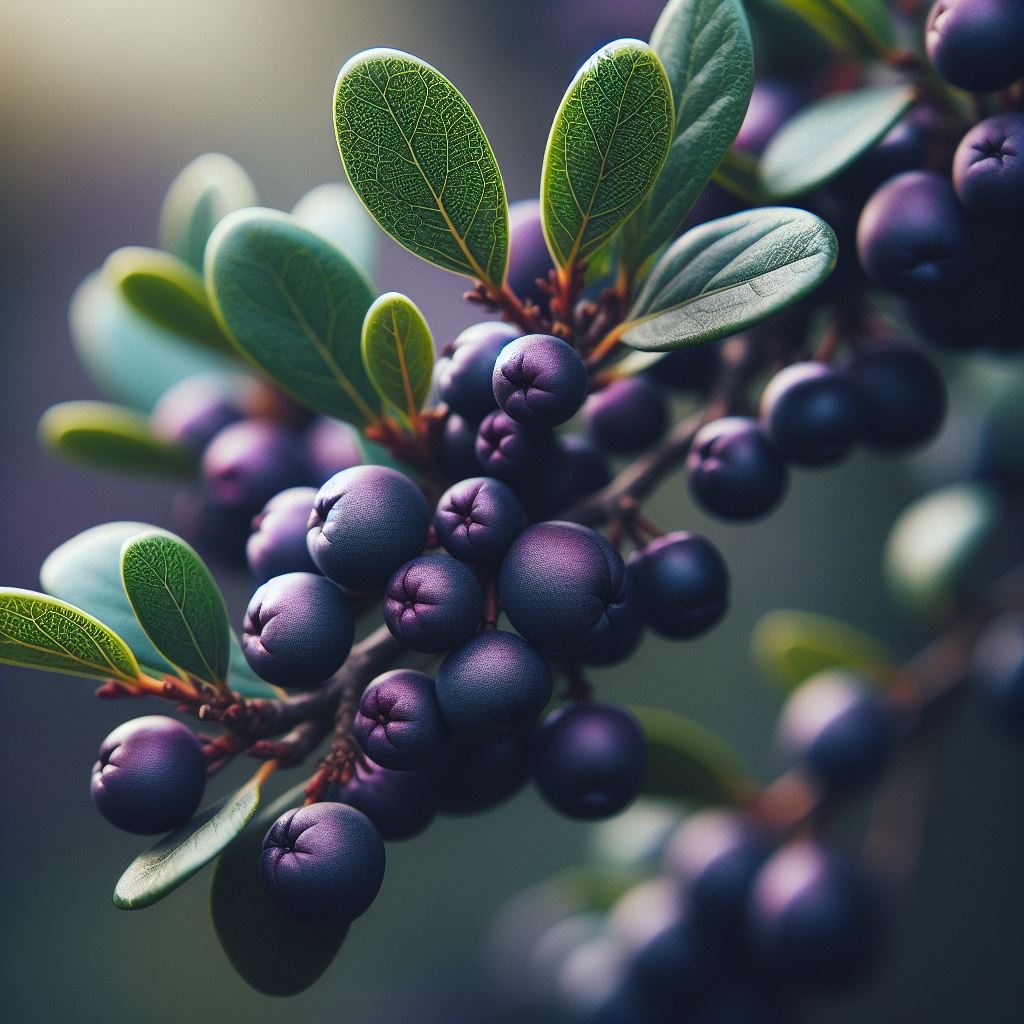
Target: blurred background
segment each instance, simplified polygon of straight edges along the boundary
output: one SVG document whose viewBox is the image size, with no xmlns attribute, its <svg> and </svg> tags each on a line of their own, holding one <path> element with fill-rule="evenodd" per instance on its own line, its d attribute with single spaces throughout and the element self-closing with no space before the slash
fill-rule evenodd
<svg viewBox="0 0 1024 1024">
<path fill-rule="evenodd" d="M 170 488 L 87 472 L 52 460 L 36 444 L 36 423 L 45 406 L 64 399 L 99 396 L 70 349 L 66 307 L 76 285 L 118 245 L 155 243 L 159 201 L 178 169 L 204 150 L 227 152 L 251 172 L 265 204 L 287 209 L 312 185 L 342 179 L 329 106 L 337 70 L 353 51 L 384 44 L 415 52 L 447 73 L 471 101 L 491 138 L 511 199 L 534 197 L 550 119 L 575 68 L 600 43 L 626 34 L 646 38 L 661 5 L 655 0 L 531 0 L 514 4 L 449 0 L 245 0 L 148 5 L 120 0 L 5 0 L 0 7 L 0 350 L 5 358 L 0 383 L 2 514 L 0 578 L 7 585 L 38 587 L 38 565 L 57 544 L 90 525 L 120 517 L 170 525 Z M 424 836 L 390 848 L 387 881 L 371 911 L 353 929 L 336 963 L 313 989 L 283 1004 L 252 992 L 233 973 L 215 941 L 207 905 L 208 872 L 146 913 L 119 913 L 109 902 L 114 882 L 141 843 L 106 826 L 92 808 L 86 782 L 99 742 L 125 715 L 121 706 L 96 702 L 84 681 L 1 668 L 0 800 L 11 836 L 0 844 L 0 1016 L 11 1022 L 160 1023 L 186 1020 L 344 1022 L 496 1020 L 500 1011 L 485 1009 L 478 953 L 489 922 L 508 896 L 581 857 L 586 828 L 558 817 L 530 790 L 483 819 L 440 819 Z M 748 636 L 760 615 L 779 605 L 831 613 L 873 631 L 907 655 L 926 637 L 887 598 L 879 571 L 882 546 L 893 516 L 925 485 L 908 463 L 859 454 L 833 473 L 796 473 L 789 499 L 767 522 L 739 528 L 707 520 L 690 505 L 679 475 L 669 478 L 650 508 L 657 523 L 705 532 L 719 545 L 733 571 L 733 607 L 725 623 L 705 638 L 680 646 L 652 637 L 625 667 L 593 673 L 598 691 L 622 702 L 660 704 L 710 725 L 736 744 L 763 778 L 777 769 L 770 739 L 780 699 L 749 663 Z M 1024 817 L 1020 797 L 1024 755 L 967 706 L 943 736 L 939 787 L 919 871 L 894 898 L 890 956 L 871 988 L 850 999 L 813 1008 L 813 1020 L 1012 1024 L 1024 1018 L 1020 965 L 1024 958 Z M 459 298 L 464 285 L 386 243 L 377 285 L 405 291 L 421 306 L 441 342 L 477 318 Z M 237 618 L 248 593 L 245 579 L 224 580 Z"/>
</svg>

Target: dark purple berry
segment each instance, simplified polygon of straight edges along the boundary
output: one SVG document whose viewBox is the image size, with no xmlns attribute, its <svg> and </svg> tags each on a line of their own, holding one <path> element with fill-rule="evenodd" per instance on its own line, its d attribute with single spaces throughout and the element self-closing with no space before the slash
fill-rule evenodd
<svg viewBox="0 0 1024 1024">
<path fill-rule="evenodd" d="M 553 263 L 544 238 L 541 217 L 540 201 L 536 199 L 516 201 L 509 206 L 509 254 L 506 272 L 506 282 L 512 291 L 522 299 L 530 299 L 536 306 L 545 307 L 550 298 L 537 282 L 538 278 L 546 282 Z"/>
<path fill-rule="evenodd" d="M 323 802 L 288 811 L 277 820 L 267 833 L 260 861 L 261 880 L 268 894 L 286 915 L 302 921 L 350 921 L 362 915 L 372 903 L 380 889 L 385 869 L 385 852 L 380 833 L 366 815 L 352 807 L 341 803 Z"/>
<path fill-rule="evenodd" d="M 734 142 L 735 149 L 753 156 L 760 156 L 771 139 L 787 120 L 803 105 L 804 97 L 796 87 L 786 82 L 772 79 L 760 79 L 755 82 L 746 114 Z"/>
<path fill-rule="evenodd" d="M 495 363 L 492 378 L 493 392 L 498 405 L 517 422 L 533 426 L 555 426 L 569 420 L 581 406 L 587 393 L 587 372 L 580 357 L 573 347 L 561 339 L 550 335 L 532 334 L 513 341 L 503 348 Z"/>
<path fill-rule="evenodd" d="M 181 489 L 174 495 L 173 518 L 176 533 L 183 537 L 207 559 L 234 567 L 243 568 L 245 564 L 245 550 L 252 520 L 252 511 L 230 505 L 221 505 L 214 502 L 205 494 L 188 489 Z"/>
<path fill-rule="evenodd" d="M 365 757 L 353 763 L 351 778 L 346 783 L 333 785 L 329 791 L 330 799 L 349 805 L 363 812 L 375 825 L 385 841 L 408 839 L 423 832 L 435 817 L 438 809 L 437 774 L 433 767 L 423 769 L 398 771 L 386 769 Z"/>
<path fill-rule="evenodd" d="M 243 418 L 244 411 L 239 392 L 244 385 L 244 378 L 215 374 L 187 378 L 170 388 L 155 405 L 151 414 L 151 423 L 154 433 L 165 441 L 183 445 L 197 454 L 207 446 L 214 436 L 227 426 Z"/>
<path fill-rule="evenodd" d="M 936 0 L 929 13 L 925 31 L 925 41 L 929 58 L 940 75 L 953 85 L 972 92 L 990 92 L 1008 87 L 1024 76 L 1024 9 L 1018 0 Z"/>
<path fill-rule="evenodd" d="M 521 336 L 521 330 L 501 322 L 484 322 L 465 329 L 442 355 L 437 364 L 435 378 L 439 397 L 452 410 L 473 423 L 478 423 L 497 406 L 492 387 L 492 378 L 496 359 L 506 344 Z"/>
<path fill-rule="evenodd" d="M 350 424 L 326 417 L 318 417 L 304 434 L 304 444 L 307 458 L 312 470 L 316 486 L 320 486 L 341 471 L 364 463 L 365 457 L 358 430 Z"/>
<path fill-rule="evenodd" d="M 668 425 L 668 407 L 662 390 L 647 377 L 638 376 L 614 381 L 589 397 L 584 406 L 584 419 L 590 434 L 603 450 L 616 454 L 631 454 L 643 451 L 660 439 Z"/>
<path fill-rule="evenodd" d="M 587 665 L 605 666 L 620 663 L 633 654 L 641 642 L 644 624 L 640 601 L 628 572 L 618 593 L 608 607 L 607 615 L 610 627 L 601 638 L 580 660 Z"/>
<path fill-rule="evenodd" d="M 1007 112 L 989 118 L 972 127 L 961 141 L 954 156 L 952 174 L 956 194 L 969 213 L 980 218 L 1018 225 L 1024 218 L 1024 114 Z"/>
<path fill-rule="evenodd" d="M 457 736 L 451 738 L 438 766 L 438 799 L 441 812 L 454 815 L 473 815 L 496 807 L 524 788 L 530 777 L 530 737 L 524 734 L 498 744 L 476 743 Z"/>
<path fill-rule="evenodd" d="M 554 444 L 553 435 L 548 428 L 531 427 L 519 423 L 502 411 L 498 410 L 485 417 L 479 428 L 475 448 L 478 462 L 486 474 L 514 484 L 525 480 L 543 466 L 551 454 Z"/>
<path fill-rule="evenodd" d="M 476 455 L 476 445 L 478 426 L 455 413 L 450 413 L 445 420 L 441 446 L 441 468 L 447 479 L 460 480 L 479 475 L 482 469 Z"/>
<path fill-rule="evenodd" d="M 610 481 L 611 477 L 607 459 L 599 447 L 589 437 L 579 434 L 562 434 L 558 440 L 559 446 L 568 457 L 568 467 L 572 493 L 576 498 L 590 495 L 606 486 Z"/>
<path fill-rule="evenodd" d="M 311 573 L 295 572 L 272 578 L 258 588 L 252 596 L 243 623 L 242 648 L 248 663 L 259 676 L 276 685 L 289 689 L 306 689 L 321 685 L 343 664 L 351 648 L 354 632 L 354 618 L 348 601 L 343 591 L 325 577 Z"/>
<path fill-rule="evenodd" d="M 273 577 L 293 572 L 318 572 L 309 554 L 306 541 L 307 526 L 317 491 L 311 487 L 296 487 L 283 491 L 271 499 L 252 522 L 252 531 L 246 544 L 246 558 L 252 578 L 259 584 Z"/>
<path fill-rule="evenodd" d="M 1012 731 L 1024 732 L 1024 620 L 1016 613 L 1005 613 L 987 626 L 979 638 L 972 653 L 970 677 L 972 682 L 986 699 L 995 716 Z"/>
<path fill-rule="evenodd" d="M 485 565 L 500 561 L 512 542 L 525 525 L 525 517 L 521 502 L 509 486 L 496 479 L 476 476 L 457 483 L 444 493 L 438 503 L 434 518 L 434 526 L 441 544 L 455 557 L 467 563 Z"/>
<path fill-rule="evenodd" d="M 355 721 L 354 731 L 363 749 L 373 761 L 385 768 L 401 771 L 425 767 L 438 757 L 449 734 L 437 704 L 434 680 L 426 674 L 407 669 L 397 669 L 377 677 L 363 693 Z"/>
<path fill-rule="evenodd" d="M 426 544 L 429 527 L 429 509 L 421 491 L 408 477 L 391 468 L 379 466 L 357 466 L 338 473 L 319 489 L 310 518 L 307 542 L 313 560 L 324 574 L 346 587 L 357 590 L 375 590 L 383 587 L 391 575 L 403 564 L 420 553 Z"/>
<path fill-rule="evenodd" d="M 93 767 L 90 786 L 92 798 L 101 814 L 118 828 L 138 834 L 155 834 L 176 829 L 190 820 L 202 799 L 206 783 L 206 761 L 199 740 L 183 723 L 165 716 L 150 715 L 127 721 L 109 734 L 100 746 L 99 759 Z"/>
</svg>

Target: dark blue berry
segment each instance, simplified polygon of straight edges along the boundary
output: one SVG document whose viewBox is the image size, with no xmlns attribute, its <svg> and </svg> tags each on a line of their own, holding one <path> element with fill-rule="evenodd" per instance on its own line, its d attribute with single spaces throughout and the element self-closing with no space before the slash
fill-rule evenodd
<svg viewBox="0 0 1024 1024">
<path fill-rule="evenodd" d="M 433 767 L 423 769 L 398 771 L 384 768 L 365 757 L 353 763 L 351 777 L 346 783 L 333 785 L 329 791 L 329 798 L 362 811 L 374 824 L 385 841 L 408 839 L 423 832 L 435 817 L 438 809 L 437 786 L 437 773 Z"/>
<path fill-rule="evenodd" d="M 320 486 L 341 471 L 364 463 L 365 459 L 358 430 L 350 424 L 326 417 L 318 417 L 304 434 L 304 444 L 307 458 L 312 470 L 316 486 Z"/>
<path fill-rule="evenodd" d="M 954 157 L 952 173 L 955 191 L 962 204 L 971 215 L 995 221 L 1019 223 L 1024 219 L 1024 114 L 1007 112 L 989 118 L 972 127 L 960 142 Z"/>
<path fill-rule="evenodd" d="M 509 207 L 509 255 L 506 273 L 506 282 L 512 291 L 522 299 L 530 299 L 536 306 L 545 307 L 549 297 L 537 282 L 537 278 L 546 282 L 553 263 L 544 238 L 539 199 L 515 201 Z"/>
<path fill-rule="evenodd" d="M 572 496 L 583 497 L 602 489 L 610 482 L 611 476 L 607 460 L 603 452 L 589 437 L 579 434 L 562 434 L 558 440 L 558 445 L 568 457 L 568 467 Z"/>
<path fill-rule="evenodd" d="M 573 347 L 561 339 L 550 335 L 532 334 L 519 338 L 504 347 L 496 360 L 492 377 L 493 392 L 498 405 L 517 422 L 534 426 L 555 426 L 568 420 L 581 407 L 587 392 L 587 372 L 580 357 Z"/>
<path fill-rule="evenodd" d="M 525 480 L 543 466 L 551 454 L 554 444 L 553 435 L 548 428 L 529 427 L 516 421 L 503 411 L 497 410 L 486 417 L 481 423 L 478 431 L 475 449 L 478 462 L 486 474 L 514 484 Z"/>
<path fill-rule="evenodd" d="M 434 526 L 441 544 L 455 557 L 467 563 L 485 565 L 500 561 L 512 542 L 525 525 L 525 517 L 522 504 L 509 486 L 496 479 L 476 476 L 461 481 L 447 490 L 439 500 L 434 518 Z"/>
<path fill-rule="evenodd" d="M 205 448 L 215 435 L 227 426 L 243 418 L 244 411 L 239 392 L 244 386 L 244 378 L 219 374 L 211 374 L 187 378 L 170 388 L 155 405 L 151 414 L 151 424 L 155 434 L 166 441 L 183 445 L 198 454 Z"/>
<path fill-rule="evenodd" d="M 408 669 L 397 669 L 377 677 L 362 695 L 353 729 L 363 749 L 375 763 L 385 768 L 401 771 L 426 767 L 439 756 L 446 742 L 448 731 L 437 704 L 434 680 L 426 674 Z"/>
<path fill-rule="evenodd" d="M 458 736 L 452 736 L 438 766 L 438 799 L 440 811 L 455 815 L 473 815 L 496 807 L 524 788 L 530 778 L 530 744 L 528 735 L 523 734 L 501 743 L 475 743 Z"/>
<path fill-rule="evenodd" d="M 246 558 L 251 575 L 257 583 L 263 583 L 273 577 L 292 572 L 317 572 L 306 544 L 307 526 L 317 491 L 311 487 L 297 487 L 283 491 L 270 500 L 252 522 L 252 531 L 246 544 Z"/>
<path fill-rule="evenodd" d="M 479 475 L 481 467 L 476 455 L 476 445 L 478 425 L 454 413 L 450 413 L 445 420 L 441 446 L 441 469 L 448 480 L 460 480 Z"/>
<path fill-rule="evenodd" d="M 478 423 L 497 406 L 492 386 L 492 378 L 496 359 L 506 344 L 521 336 L 522 330 L 500 322 L 486 322 L 471 326 L 462 332 L 442 355 L 437 364 L 435 376 L 439 397 L 450 409 L 474 423 Z"/>
<path fill-rule="evenodd" d="M 929 13 L 926 25 L 925 39 L 928 56 L 939 74 L 954 86 L 973 92 L 990 92 L 1008 87 L 1024 76 L 1024 9 L 1018 0 L 936 0 Z"/>
<path fill-rule="evenodd" d="M 789 83 L 774 79 L 761 78 L 755 82 L 746 114 L 734 142 L 735 149 L 753 156 L 760 156 L 771 139 L 782 126 L 803 104 L 804 98 L 799 89 Z"/>
<path fill-rule="evenodd" d="M 618 664 L 636 652 L 642 638 L 644 623 L 640 600 L 627 571 L 621 588 L 608 607 L 607 614 L 609 629 L 603 633 L 602 638 L 579 659 L 585 664 L 603 666 Z"/>
<path fill-rule="evenodd" d="M 1017 613 L 1005 613 L 987 626 L 979 638 L 972 654 L 970 677 L 973 683 L 983 695 L 998 719 L 1010 729 L 1019 732 L 1024 731 L 1024 621 Z"/>
<path fill-rule="evenodd" d="M 248 509 L 215 503 L 205 494 L 188 489 L 181 489 L 175 494 L 173 506 L 173 519 L 176 533 L 185 539 L 208 560 L 240 568 L 245 566 L 245 550 L 252 520 L 252 512 Z"/>
<path fill-rule="evenodd" d="M 589 397 L 585 403 L 583 415 L 589 432 L 600 447 L 606 451 L 618 454 L 630 454 L 642 451 L 656 442 L 664 433 L 668 425 L 668 407 L 662 390 L 646 376 L 635 376 L 614 381 Z"/>
</svg>

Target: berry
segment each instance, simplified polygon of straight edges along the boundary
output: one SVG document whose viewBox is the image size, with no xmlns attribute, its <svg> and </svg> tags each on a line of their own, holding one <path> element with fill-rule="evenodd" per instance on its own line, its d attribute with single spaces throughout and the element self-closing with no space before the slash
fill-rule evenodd
<svg viewBox="0 0 1024 1024">
<path fill-rule="evenodd" d="M 971 215 L 992 220 L 1019 224 L 1024 218 L 1024 114 L 1006 112 L 986 119 L 969 130 L 958 145 L 953 162 L 953 184 L 958 198 Z"/>
<path fill-rule="evenodd" d="M 477 634 L 445 657 L 437 671 L 436 693 L 443 717 L 456 735 L 474 743 L 500 743 L 531 727 L 551 697 L 553 683 L 550 669 L 545 659 L 525 641 L 510 633 L 493 630 Z"/>
<path fill-rule="evenodd" d="M 363 464 L 365 460 L 359 433 L 351 424 L 325 417 L 318 417 L 304 434 L 304 447 L 317 487 L 321 485 L 342 470 Z"/>
<path fill-rule="evenodd" d="M 646 375 L 665 386 L 684 393 L 704 394 L 713 385 L 720 371 L 721 357 L 721 347 L 713 342 L 685 346 L 666 353 L 645 371 Z"/>
<path fill-rule="evenodd" d="M 479 475 L 481 468 L 476 455 L 477 425 L 454 413 L 450 413 L 445 421 L 441 447 L 441 468 L 446 477 L 451 480 L 460 480 Z"/>
<path fill-rule="evenodd" d="M 437 774 L 434 768 L 397 771 L 382 767 L 367 758 L 363 758 L 353 763 L 351 776 L 345 784 L 335 784 L 329 791 L 329 798 L 351 806 L 364 813 L 374 824 L 385 842 L 410 838 L 423 832 L 435 817 L 438 809 L 437 788 Z"/>
<path fill-rule="evenodd" d="M 884 135 L 880 141 L 861 156 L 834 183 L 845 191 L 849 210 L 858 210 L 863 201 L 886 180 L 900 173 L 924 168 L 937 140 L 942 141 L 944 133 L 942 115 L 933 107 L 918 105 L 902 118 Z M 851 197 L 856 197 L 856 203 L 848 203 Z"/>
<path fill-rule="evenodd" d="M 253 514 L 248 510 L 213 502 L 207 495 L 188 489 L 181 489 L 174 495 L 173 518 L 176 533 L 185 539 L 206 558 L 233 566 L 242 567 L 245 563 L 245 551 Z"/>
<path fill-rule="evenodd" d="M 475 450 L 478 462 L 487 475 L 494 476 L 513 484 L 522 482 L 542 467 L 551 454 L 555 442 L 549 429 L 525 426 L 514 420 L 503 411 L 498 410 L 487 416 L 481 423 L 478 431 Z"/>
<path fill-rule="evenodd" d="M 723 617 L 728 607 L 729 576 L 725 562 L 715 546 L 700 534 L 678 531 L 656 539 L 631 556 L 627 568 L 631 583 L 637 594 L 645 623 L 662 635 L 678 639 L 695 637 L 707 631 Z"/>
<path fill-rule="evenodd" d="M 535 334 L 522 337 L 504 346 L 495 363 L 492 378 L 493 392 L 499 406 L 518 423 L 534 426 L 554 426 L 565 422 L 580 408 L 587 393 L 587 373 L 581 358 L 572 346 L 555 336 Z"/>
<path fill-rule="evenodd" d="M 244 410 L 238 395 L 244 379 L 218 374 L 189 377 L 167 390 L 153 408 L 151 415 L 151 425 L 155 434 L 165 441 L 183 445 L 198 454 L 207 446 L 214 436 L 227 426 L 243 418 Z"/>
<path fill-rule="evenodd" d="M 837 787 L 854 787 L 870 782 L 880 774 L 891 746 L 891 729 L 887 710 L 868 683 L 852 673 L 841 670 L 825 670 L 805 681 L 787 700 L 779 724 L 780 745 L 795 759 L 799 761 L 825 785 Z"/>
<path fill-rule="evenodd" d="M 643 780 L 646 762 L 646 743 L 643 732 L 633 715 L 624 709 L 611 704 L 586 702 L 557 710 L 546 717 L 536 735 L 534 757 L 534 780 L 540 792 L 551 805 L 567 816 L 583 819 L 596 819 L 609 817 L 622 811 L 636 798 Z"/>
<path fill-rule="evenodd" d="M 324 574 L 346 587 L 358 590 L 375 590 L 383 587 L 389 578 L 401 565 L 421 552 L 426 544 L 429 526 L 429 508 L 419 488 L 407 477 L 392 468 L 378 466 L 357 466 L 338 473 L 319 489 L 310 518 L 307 542 L 312 559 Z"/>
<path fill-rule="evenodd" d="M 543 235 L 540 201 L 536 199 L 513 202 L 509 207 L 509 254 L 506 272 L 506 282 L 510 289 L 522 299 L 528 299 L 538 306 L 545 306 L 549 297 L 537 282 L 538 278 L 546 282 L 553 263 Z"/>
<path fill-rule="evenodd" d="M 728 519 L 752 519 L 765 515 L 775 507 L 785 492 L 788 481 L 786 465 L 781 455 L 755 420 L 743 417 L 726 417 L 707 424 L 695 435 L 686 464 L 688 483 L 694 499 L 709 513 Z"/>
<path fill-rule="evenodd" d="M 514 541 L 503 561 L 500 574 L 501 603 L 513 626 L 533 645 L 548 654 L 560 656 L 582 656 L 597 648 L 612 628 L 612 621 L 621 611 L 624 566 L 621 558 L 605 538 L 589 528 L 572 523 L 553 521 L 530 526 Z"/>
<path fill-rule="evenodd" d="M 789 83 L 771 79 L 758 79 L 755 83 L 744 119 L 734 141 L 736 150 L 758 157 L 764 150 L 771 139 L 782 126 L 803 104 L 803 97 L 800 91 Z"/>
<path fill-rule="evenodd" d="M 578 497 L 587 496 L 605 487 L 611 479 L 608 463 L 603 452 L 589 437 L 579 434 L 562 434 L 558 440 L 559 447 L 568 457 L 567 463 L 572 495 Z"/>
<path fill-rule="evenodd" d="M 776 373 L 763 392 L 761 400 L 761 420 L 769 437 L 787 461 L 809 467 L 831 464 L 843 458 L 859 438 L 863 416 L 859 393 L 843 372 L 819 362 L 797 362 Z"/>
<path fill-rule="evenodd" d="M 272 825 L 265 838 L 260 863 L 260 875 L 266 891 L 284 913 L 300 921 L 351 921 L 369 909 L 380 888 L 385 870 L 385 850 L 380 834 L 368 817 L 351 806 L 332 802 L 322 802 L 287 811 Z"/>
<path fill-rule="evenodd" d="M 866 446 L 881 451 L 899 450 L 923 445 L 934 437 L 944 420 L 946 409 L 946 389 L 942 376 L 932 362 L 918 350 L 895 341 L 876 341 L 858 348 L 844 365 L 844 371 L 859 394 L 862 410 L 861 439 Z"/>
<path fill-rule="evenodd" d="M 979 638 L 972 654 L 970 677 L 972 682 L 987 699 L 990 706 L 1000 720 L 1013 730 L 1024 731 L 1024 622 L 1016 613 L 1005 613 L 987 626 Z"/>
<path fill-rule="evenodd" d="M 893 177 L 875 191 L 863 208 L 858 222 L 856 243 L 859 260 L 867 276 L 882 286 L 909 297 L 938 294 L 958 280 L 965 270 L 969 245 L 968 229 L 948 178 L 935 172 L 911 171 Z"/>
<path fill-rule="evenodd" d="M 246 544 L 246 560 L 253 579 L 260 584 L 273 577 L 292 572 L 318 572 L 309 554 L 306 542 L 307 525 L 317 491 L 311 487 L 295 487 L 281 492 L 270 500 L 252 522 L 252 531 Z"/>
<path fill-rule="evenodd" d="M 519 735 L 500 743 L 474 743 L 458 736 L 452 736 L 438 766 L 438 808 L 444 813 L 456 815 L 473 815 L 496 807 L 524 788 L 531 776 L 529 736 Z"/>
<path fill-rule="evenodd" d="M 609 452 L 619 454 L 630 454 L 640 452 L 652 445 L 664 434 L 668 424 L 668 407 L 663 393 L 657 385 L 643 375 L 614 381 L 589 397 L 584 406 L 583 414 L 589 433 L 600 447 Z"/>
<path fill-rule="evenodd" d="M 644 622 L 636 590 L 627 572 L 620 591 L 609 605 L 607 613 L 610 627 L 596 644 L 579 659 L 585 664 L 603 666 L 620 663 L 634 653 L 642 638 Z"/>
<path fill-rule="evenodd" d="M 437 758 L 445 744 L 448 731 L 437 704 L 434 680 L 426 674 L 407 669 L 398 669 L 383 674 L 375 679 L 362 695 L 355 721 L 354 730 L 362 748 L 375 763 L 385 768 L 401 771 L 425 767 Z"/>
<path fill-rule="evenodd" d="M 525 516 L 521 503 L 509 486 L 495 479 L 476 476 L 457 483 L 441 496 L 434 517 L 434 526 L 441 544 L 455 557 L 467 563 L 487 565 L 501 560 L 512 542 L 525 525 Z"/>
<path fill-rule="evenodd" d="M 176 829 L 190 820 L 202 799 L 206 783 L 206 761 L 199 740 L 183 723 L 165 716 L 150 715 L 128 721 L 111 732 L 100 746 L 99 759 L 93 767 L 90 786 L 92 798 L 101 814 L 115 826 L 129 832 L 149 835 Z"/>
<path fill-rule="evenodd" d="M 245 614 L 241 644 L 246 660 L 256 673 L 271 683 L 289 689 L 305 689 L 319 686 L 341 667 L 351 648 L 354 632 L 354 620 L 349 603 L 343 591 L 325 577 L 311 573 L 293 572 L 271 579 L 255 590 Z"/>
<path fill-rule="evenodd" d="M 415 651 L 426 653 L 440 653 L 451 649 L 469 638 L 479 628 L 483 615 L 483 594 L 475 573 L 463 563 L 447 556 L 428 555 L 416 558 L 402 566 L 391 578 L 385 591 L 384 618 L 393 635 L 405 646 Z"/>
<path fill-rule="evenodd" d="M 1008 87 L 1024 76 L 1024 10 L 1018 0 L 936 0 L 929 13 L 925 31 L 925 40 L 928 57 L 940 75 L 953 85 L 972 92 L 991 92 Z"/>
<path fill-rule="evenodd" d="M 439 398 L 452 410 L 473 423 L 478 423 L 497 406 L 492 387 L 492 378 L 496 359 L 507 344 L 521 335 L 521 330 L 500 322 L 486 322 L 471 326 L 462 332 L 438 361 L 435 376 Z"/>
</svg>

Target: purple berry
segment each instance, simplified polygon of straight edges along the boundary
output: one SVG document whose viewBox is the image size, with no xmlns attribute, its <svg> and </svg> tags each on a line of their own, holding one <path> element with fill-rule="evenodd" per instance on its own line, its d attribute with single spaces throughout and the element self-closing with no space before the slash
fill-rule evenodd
<svg viewBox="0 0 1024 1024">
<path fill-rule="evenodd" d="M 1024 76 L 1024 8 L 1018 0 L 936 0 L 929 13 L 925 31 L 925 40 L 928 56 L 939 74 L 953 85 L 972 92 L 990 92 L 1008 87 Z"/>
<path fill-rule="evenodd" d="M 654 444 L 664 433 L 668 425 L 668 407 L 663 391 L 644 375 L 614 381 L 587 399 L 583 414 L 589 432 L 600 447 L 606 451 L 618 454 L 632 454 L 640 452 Z"/>
<path fill-rule="evenodd" d="M 454 413 L 450 413 L 445 421 L 441 447 L 441 469 L 448 480 L 461 480 L 479 475 L 481 468 L 476 455 L 477 425 Z"/>
<path fill-rule="evenodd" d="M 551 454 L 555 440 L 549 429 L 530 427 L 519 423 L 503 411 L 497 410 L 486 417 L 479 427 L 475 449 L 478 462 L 486 474 L 514 484 L 522 482 L 542 467 Z"/>
<path fill-rule="evenodd" d="M 434 518 L 434 526 L 441 544 L 456 558 L 471 564 L 491 564 L 500 560 L 525 524 L 525 517 L 521 503 L 509 486 L 496 479 L 477 476 L 463 480 L 447 490 L 440 498 Z"/>
<path fill-rule="evenodd" d="M 442 355 L 437 364 L 435 378 L 439 397 L 454 412 L 474 423 L 478 423 L 497 407 L 491 383 L 495 362 L 505 345 L 521 336 L 522 330 L 500 322 L 484 322 L 465 329 Z"/>
<path fill-rule="evenodd" d="M 350 424 L 326 417 L 318 417 L 304 434 L 304 443 L 307 459 L 311 467 L 316 485 L 319 486 L 341 471 L 364 463 L 365 457 L 358 430 Z"/>
<path fill-rule="evenodd" d="M 541 217 L 540 201 L 536 199 L 516 201 L 509 206 L 509 255 L 506 273 L 506 281 L 511 290 L 521 298 L 531 300 L 536 306 L 545 307 L 550 296 L 538 285 L 538 280 L 547 281 L 549 272 L 552 268 L 552 261 L 544 238 Z"/>
<path fill-rule="evenodd" d="M 246 544 L 246 558 L 251 575 L 257 583 L 263 583 L 273 577 L 293 572 L 318 572 L 309 554 L 306 542 L 307 526 L 317 491 L 311 487 L 295 487 L 281 492 L 270 500 L 252 522 L 252 531 Z"/>
<path fill-rule="evenodd" d="M 332 785 L 329 798 L 351 806 L 361 811 L 372 821 L 385 841 L 400 840 L 410 838 L 424 831 L 436 815 L 438 809 L 437 774 L 434 768 L 397 771 L 385 768 L 364 757 L 353 765 L 351 778 L 345 783 Z"/>
<path fill-rule="evenodd" d="M 530 777 L 530 744 L 528 735 L 521 735 L 499 744 L 475 743 L 458 736 L 452 736 L 439 764 L 438 791 L 439 808 L 443 813 L 455 815 L 473 815 L 496 807 L 524 788 Z"/>
<path fill-rule="evenodd" d="M 1020 224 L 1024 217 L 1024 114 L 1007 112 L 986 119 L 969 130 L 958 145 L 953 162 L 953 183 L 957 196 L 970 214 L 989 220 Z"/>
<path fill-rule="evenodd" d="M 214 436 L 230 424 L 243 418 L 244 411 L 239 392 L 244 385 L 244 378 L 232 377 L 219 374 L 211 374 L 186 378 L 166 391 L 151 411 L 151 423 L 154 433 L 165 441 L 183 445 L 198 454 L 207 446 Z"/>
<path fill-rule="evenodd" d="M 493 392 L 499 406 L 517 422 L 534 426 L 555 426 L 569 420 L 581 406 L 587 393 L 587 372 L 580 357 L 574 348 L 561 339 L 550 335 L 534 334 L 522 337 L 505 346 L 496 360 L 492 377 Z"/>
<path fill-rule="evenodd" d="M 449 733 L 437 704 L 434 680 L 426 674 L 406 669 L 399 669 L 385 673 L 374 680 L 362 695 L 354 727 L 355 733 L 363 749 L 373 761 L 385 768 L 401 771 L 425 767 L 437 758 L 444 746 Z"/>
</svg>

